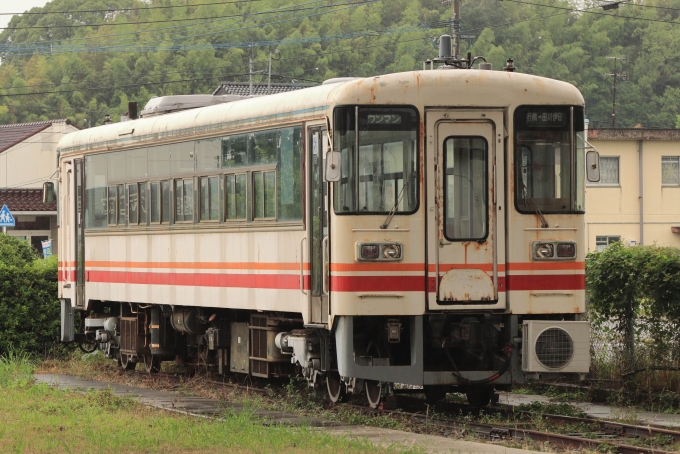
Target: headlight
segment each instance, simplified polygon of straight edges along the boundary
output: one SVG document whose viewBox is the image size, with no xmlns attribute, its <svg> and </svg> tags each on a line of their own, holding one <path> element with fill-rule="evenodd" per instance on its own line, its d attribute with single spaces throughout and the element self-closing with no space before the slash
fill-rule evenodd
<svg viewBox="0 0 680 454">
<path fill-rule="evenodd" d="M 553 245 L 548 243 L 540 243 L 538 244 L 537 244 L 535 249 L 537 258 L 549 258 L 553 256 L 554 250 Z"/>
<path fill-rule="evenodd" d="M 387 259 L 396 259 L 400 258 L 401 254 L 401 250 L 399 246 L 395 244 L 391 244 L 389 245 L 385 245 L 383 248 L 383 257 Z"/>
<path fill-rule="evenodd" d="M 356 261 L 398 261 L 402 260 L 403 254 L 403 245 L 399 243 L 389 242 L 369 242 L 365 243 L 356 243 Z"/>
</svg>

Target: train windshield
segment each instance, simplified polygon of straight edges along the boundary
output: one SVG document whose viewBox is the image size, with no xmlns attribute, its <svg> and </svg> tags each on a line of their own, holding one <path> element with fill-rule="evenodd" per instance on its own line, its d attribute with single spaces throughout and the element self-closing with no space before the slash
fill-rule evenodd
<svg viewBox="0 0 680 454">
<path fill-rule="evenodd" d="M 341 179 L 334 185 L 334 202 L 335 212 L 339 214 L 385 214 L 393 210 L 397 213 L 410 213 L 416 210 L 418 202 L 418 188 L 417 157 L 419 122 L 418 111 L 412 107 L 369 107 L 347 106 L 334 109 L 334 149 L 341 152 Z"/>
<path fill-rule="evenodd" d="M 584 202 L 585 145 L 584 132 L 584 114 L 583 107 L 555 106 L 525 106 L 517 109 L 514 116 L 515 136 L 515 200 L 518 211 L 525 213 L 583 213 L 585 209 Z"/>
</svg>

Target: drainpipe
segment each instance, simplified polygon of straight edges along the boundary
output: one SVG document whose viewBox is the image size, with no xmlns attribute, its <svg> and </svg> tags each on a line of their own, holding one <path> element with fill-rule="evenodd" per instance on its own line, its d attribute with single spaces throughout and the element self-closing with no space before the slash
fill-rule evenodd
<svg viewBox="0 0 680 454">
<path fill-rule="evenodd" d="M 642 245 L 644 244 L 644 200 L 643 195 L 644 195 L 643 172 L 643 141 L 639 139 L 639 206 L 639 244 Z"/>
</svg>

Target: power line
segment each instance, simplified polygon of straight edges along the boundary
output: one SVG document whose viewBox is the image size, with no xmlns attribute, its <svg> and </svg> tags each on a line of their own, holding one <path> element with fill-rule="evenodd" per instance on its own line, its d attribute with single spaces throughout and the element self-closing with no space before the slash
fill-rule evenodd
<svg viewBox="0 0 680 454">
<path fill-rule="evenodd" d="M 132 35 L 139 36 L 137 35 L 148 33 L 155 33 L 168 30 L 181 29 L 190 26 L 203 25 L 201 24 L 188 24 L 182 25 L 162 28 L 137 30 L 133 32 L 120 33 L 77 38 L 77 37 L 53 40 L 37 41 L 30 41 L 17 44 L 38 44 L 43 45 L 61 42 L 67 40 L 72 42 L 75 41 L 81 41 L 85 40 L 90 41 L 93 39 L 100 39 Z M 296 6 L 300 6 L 323 2 L 325 0 L 314 0 L 306 3 L 299 4 Z M 263 12 L 270 12 L 274 13 L 282 11 L 280 7 L 275 9 L 266 10 Z M 218 18 L 218 20 L 205 22 L 203 24 L 212 23 L 223 20 Z M 241 17 L 246 18 L 250 17 L 250 14 L 246 14 Z M 201 35 L 192 35 L 195 36 L 203 36 Z"/>
<path fill-rule="evenodd" d="M 68 28 L 87 28 L 107 26 L 138 25 L 145 24 L 168 23 L 186 21 L 205 20 L 209 23 L 217 20 L 213 17 L 201 17 L 199 18 L 165 19 L 165 20 L 146 21 L 132 22 L 117 22 L 93 24 L 80 24 L 60 25 L 38 26 L 10 27 L 0 27 L 1 29 L 18 31 L 28 29 L 45 29 Z M 328 5 L 304 8 L 298 8 L 295 6 L 288 10 L 284 9 L 276 10 L 278 12 L 295 12 L 320 8 L 330 8 L 338 5 L 336 4 Z M 239 17 L 243 17 L 244 13 L 219 17 L 218 19 L 222 19 Z M 363 0 L 351 5 L 359 5 L 368 3 L 372 3 L 376 0 Z M 269 14 L 273 11 L 261 12 L 250 13 L 249 16 L 253 16 L 267 14 Z"/>
<path fill-rule="evenodd" d="M 55 11 L 49 11 L 33 12 L 27 11 L 20 13 L 0 13 L 0 16 L 10 15 L 38 15 L 61 14 L 90 13 L 101 13 L 119 11 L 140 11 L 160 9 L 180 8 L 201 6 L 220 5 L 229 4 L 252 3 L 264 0 L 236 0 L 234 1 L 224 1 L 212 3 L 203 3 L 179 5 L 175 5 L 151 6 L 139 8 L 131 7 L 127 8 L 123 7 L 106 9 L 92 10 Z"/>
<path fill-rule="evenodd" d="M 592 9 L 599 8 L 600 6 L 594 8 L 582 9 L 573 9 L 566 7 L 555 6 L 528 2 L 520 0 L 505 0 L 508 1 L 523 4 L 543 7 L 562 10 L 566 10 L 571 13 L 572 12 L 581 12 L 589 14 L 598 15 L 643 21 L 648 22 L 653 22 L 673 24 L 680 24 L 680 22 L 673 21 L 669 21 L 657 19 L 651 19 L 640 17 L 620 15 L 621 14 L 609 14 L 604 12 L 590 11 Z"/>
<path fill-rule="evenodd" d="M 83 87 L 78 89 L 70 90 L 47 91 L 41 92 L 22 93 L 10 94 L 0 94 L 0 97 L 9 97 L 28 96 L 53 94 L 72 93 L 78 91 L 94 91 L 115 90 L 123 88 L 136 87 L 150 85 L 155 85 L 187 82 L 200 81 L 204 81 L 207 79 L 216 79 L 224 76 L 231 77 L 246 76 L 250 73 L 240 73 L 236 74 L 228 74 L 221 76 L 211 76 L 198 78 L 163 81 L 120 85 L 116 86 L 92 87 Z"/>
</svg>

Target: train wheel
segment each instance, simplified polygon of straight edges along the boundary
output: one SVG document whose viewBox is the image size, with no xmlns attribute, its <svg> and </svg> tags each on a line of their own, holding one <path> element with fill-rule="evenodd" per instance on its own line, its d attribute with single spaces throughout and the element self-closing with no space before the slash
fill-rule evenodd
<svg viewBox="0 0 680 454">
<path fill-rule="evenodd" d="M 331 402 L 335 403 L 339 401 L 342 397 L 343 393 L 343 384 L 339 374 L 337 371 L 329 371 L 326 376 L 326 381 L 328 396 Z"/>
<path fill-rule="evenodd" d="M 468 388 L 466 392 L 467 399 L 470 406 L 475 407 L 482 407 L 487 406 L 490 402 L 494 393 L 494 386 L 485 385 L 487 386 L 473 386 Z"/>
<path fill-rule="evenodd" d="M 136 366 L 136 361 L 132 361 L 130 355 L 120 353 L 120 359 L 119 357 L 120 365 L 121 367 L 126 370 L 134 370 Z"/>
<path fill-rule="evenodd" d="M 365 391 L 370 408 L 377 408 L 381 401 L 382 393 L 382 385 L 379 381 L 371 380 L 364 380 L 365 386 Z"/>
<path fill-rule="evenodd" d="M 150 355 L 144 355 L 144 363 L 145 369 L 147 373 L 158 373 L 161 368 L 161 361 L 158 356 L 154 356 L 149 354 Z"/>
<path fill-rule="evenodd" d="M 79 343 L 78 345 L 81 351 L 87 354 L 92 353 L 96 350 L 97 350 L 98 345 L 95 341 L 90 343 Z"/>
</svg>

